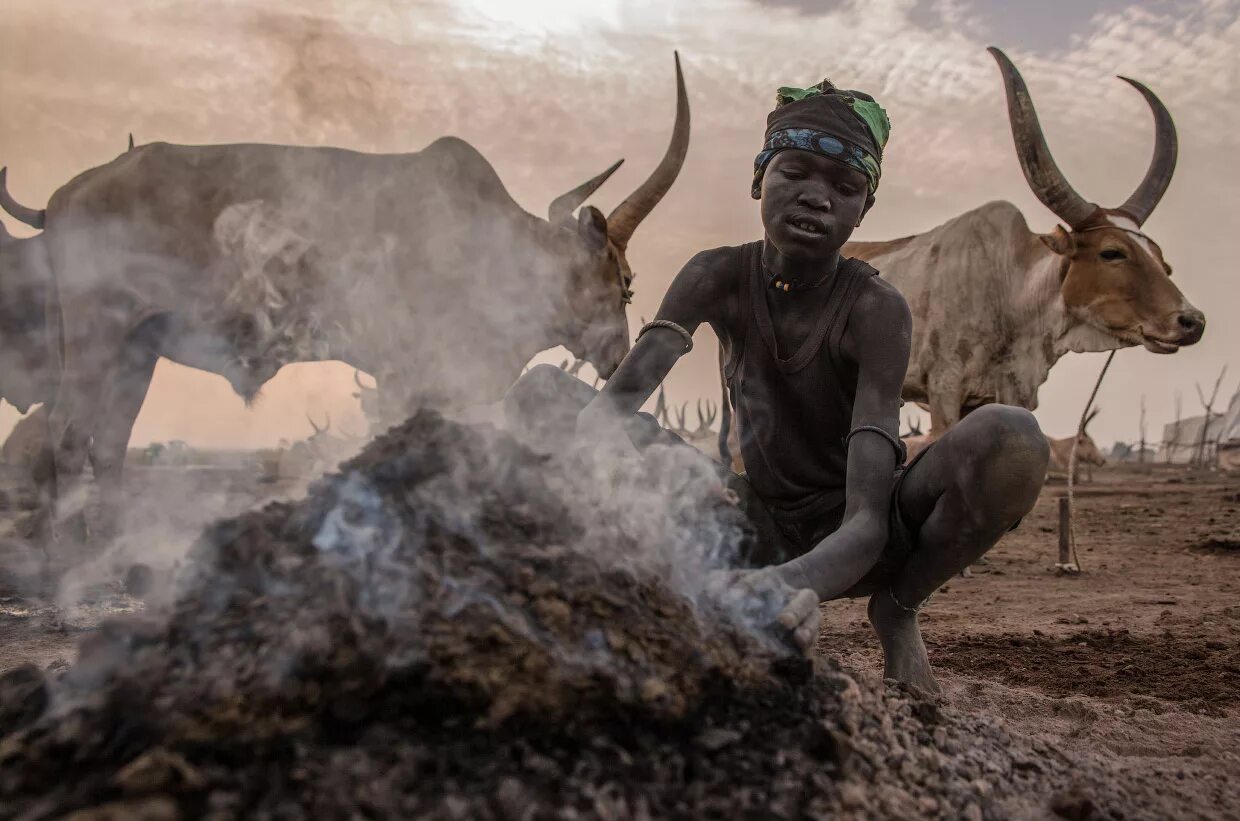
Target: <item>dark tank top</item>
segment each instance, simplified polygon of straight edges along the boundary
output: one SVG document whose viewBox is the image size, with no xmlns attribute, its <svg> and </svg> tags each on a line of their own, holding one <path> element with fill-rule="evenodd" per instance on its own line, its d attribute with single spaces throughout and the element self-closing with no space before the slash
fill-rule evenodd
<svg viewBox="0 0 1240 821">
<path fill-rule="evenodd" d="M 814 327 L 798 349 L 781 359 L 766 299 L 767 280 L 762 263 L 762 241 L 738 247 L 740 319 L 737 338 L 730 340 L 729 357 L 724 369 L 747 479 L 759 497 L 770 507 L 793 516 L 818 516 L 844 503 L 847 456 L 843 438 L 850 432 L 858 373 L 840 355 L 840 344 L 850 311 L 866 281 L 878 271 L 859 259 L 842 259 L 833 279 L 821 287 L 830 289 Z"/>
</svg>

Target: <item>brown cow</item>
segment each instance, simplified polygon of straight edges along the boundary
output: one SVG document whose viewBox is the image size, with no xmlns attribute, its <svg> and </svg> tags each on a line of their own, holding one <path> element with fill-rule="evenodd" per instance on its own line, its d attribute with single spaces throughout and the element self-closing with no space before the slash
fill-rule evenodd
<svg viewBox="0 0 1240 821">
<path fill-rule="evenodd" d="M 0 461 L 7 465 L 30 469 L 43 452 L 47 441 L 47 405 L 43 405 L 16 422 L 0 449 Z"/>
<path fill-rule="evenodd" d="M 1082 465 L 1089 467 L 1106 465 L 1106 458 L 1086 430 L 1088 424 L 1099 414 L 1099 409 L 1094 408 L 1086 418 L 1085 425 L 1077 440 L 1076 471 L 1073 478 L 1075 482 L 1080 476 L 1080 469 Z M 1050 449 L 1050 460 L 1047 472 L 1067 476 L 1074 437 L 1057 439 L 1046 436 Z"/>
<path fill-rule="evenodd" d="M 561 344 L 609 376 L 629 349 L 626 309 L 633 277 L 625 253 L 634 231 L 670 188 L 683 164 L 689 140 L 689 103 L 676 59 L 677 113 L 669 148 L 654 173 L 607 217 L 589 205 L 572 214 L 610 175 L 618 164 L 553 201 L 547 221 L 526 213 L 509 195 L 492 166 L 464 140 L 443 137 L 421 151 L 404 154 L 369 154 L 332 148 L 245 144 L 208 146 L 143 145 L 80 175 L 54 193 L 45 212 L 17 211 L 31 225 L 45 226 L 44 240 L 57 287 L 57 321 L 47 330 L 59 349 L 57 392 L 49 411 L 56 483 L 78 476 L 90 447 L 94 453 L 103 511 L 115 512 L 125 447 L 159 357 L 223 375 L 247 402 L 287 362 L 337 359 L 378 376 L 383 398 L 405 415 L 422 406 L 449 408 L 495 401 L 536 352 Z M 35 313 L 43 304 L 31 299 L 24 309 Z"/>
</svg>

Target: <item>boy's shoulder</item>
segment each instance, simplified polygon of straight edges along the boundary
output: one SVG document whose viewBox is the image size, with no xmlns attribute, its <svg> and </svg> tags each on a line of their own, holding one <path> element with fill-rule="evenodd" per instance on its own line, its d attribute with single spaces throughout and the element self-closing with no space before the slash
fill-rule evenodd
<svg viewBox="0 0 1240 821">
<path fill-rule="evenodd" d="M 860 284 L 860 289 L 852 310 L 854 314 L 859 311 L 866 315 L 879 317 L 902 324 L 911 320 L 911 312 L 907 302 L 902 293 L 888 281 L 882 278 L 876 268 L 873 275 L 864 277 Z"/>
<path fill-rule="evenodd" d="M 733 270 L 740 267 L 744 260 L 747 251 L 756 247 L 760 253 L 762 240 L 742 244 L 721 246 L 700 251 L 693 256 L 688 264 L 716 270 Z"/>
<path fill-rule="evenodd" d="M 733 288 L 744 275 L 749 254 L 756 245 L 759 256 L 761 241 L 739 245 L 714 247 L 697 252 L 684 266 L 684 270 L 692 272 L 696 279 L 707 281 L 718 287 Z"/>
</svg>

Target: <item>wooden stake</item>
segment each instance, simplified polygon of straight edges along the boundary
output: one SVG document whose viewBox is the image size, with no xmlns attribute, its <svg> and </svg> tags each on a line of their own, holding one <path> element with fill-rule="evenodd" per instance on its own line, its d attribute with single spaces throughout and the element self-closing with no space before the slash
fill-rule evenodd
<svg viewBox="0 0 1240 821">
<path fill-rule="evenodd" d="M 1058 561 L 1055 568 L 1061 572 L 1073 572 L 1077 568 L 1071 560 L 1071 511 L 1070 500 L 1064 495 L 1058 499 Z"/>
<path fill-rule="evenodd" d="M 1116 352 L 1112 350 L 1109 354 L 1082 413 L 1078 428 L 1070 450 L 1067 481 L 1067 496 L 1060 501 L 1060 561 L 1055 566 L 1060 573 L 1081 573 L 1081 568 L 1075 550 L 1076 545 L 1073 524 L 1073 510 L 1075 477 L 1077 458 L 1077 449 L 1085 429 L 1093 403 Z M 1063 544 L 1064 532 L 1067 533 L 1069 561 L 1064 558 L 1065 554 Z"/>
</svg>

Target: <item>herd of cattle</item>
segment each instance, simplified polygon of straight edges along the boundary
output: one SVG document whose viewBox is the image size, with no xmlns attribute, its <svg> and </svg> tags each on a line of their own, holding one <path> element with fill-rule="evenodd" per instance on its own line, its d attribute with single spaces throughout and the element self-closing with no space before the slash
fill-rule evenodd
<svg viewBox="0 0 1240 821">
<path fill-rule="evenodd" d="M 546 220 L 521 210 L 484 156 L 459 138 L 445 137 L 412 154 L 368 154 L 341 149 L 250 144 L 190 146 L 159 143 L 133 146 L 109 163 L 83 172 L 55 191 L 44 209 L 24 207 L 9 196 L 0 170 L 0 207 L 41 234 L 19 240 L 0 227 L 0 395 L 23 413 L 40 402 L 44 410 L 28 459 L 47 523 L 55 523 L 55 502 L 92 462 L 105 532 L 114 524 L 127 443 L 159 357 L 222 375 L 249 402 L 285 363 L 337 359 L 373 375 L 382 391 L 358 383 L 367 413 L 380 427 L 420 407 L 457 408 L 496 402 L 537 352 L 559 345 L 608 378 L 630 347 L 626 309 L 634 280 L 625 255 L 634 231 L 676 181 L 690 143 L 687 90 L 676 58 L 676 118 L 666 153 L 653 173 L 607 217 L 584 201 L 617 169 L 619 162 L 551 202 Z M 1051 367 L 1066 351 L 1100 351 L 1136 345 L 1164 354 L 1200 340 L 1205 320 L 1174 285 L 1158 244 L 1140 230 L 1170 183 L 1178 150 L 1172 117 L 1151 90 L 1130 79 L 1155 114 L 1155 159 L 1133 195 L 1117 208 L 1101 208 L 1075 192 L 1051 158 L 1024 81 L 1007 56 L 992 48 L 1003 78 L 1018 160 L 1034 193 L 1065 225 L 1034 234 L 1013 204 L 992 201 L 916 237 L 847 244 L 844 253 L 871 261 L 906 297 L 914 314 L 914 340 L 903 396 L 928 408 L 935 437 L 975 407 L 997 401 L 1032 408 Z M 706 415 L 688 439 L 709 439 Z"/>
</svg>

